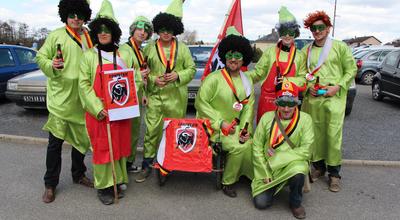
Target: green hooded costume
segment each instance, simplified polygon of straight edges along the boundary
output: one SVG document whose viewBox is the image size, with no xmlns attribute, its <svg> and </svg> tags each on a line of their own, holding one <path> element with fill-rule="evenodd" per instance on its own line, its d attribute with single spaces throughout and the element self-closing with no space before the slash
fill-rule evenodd
<svg viewBox="0 0 400 220">
<path fill-rule="evenodd" d="M 138 98 L 140 104 L 140 108 L 141 116 L 132 119 L 132 126 L 131 133 L 132 131 L 131 144 L 131 155 L 128 159 L 128 163 L 134 163 L 136 155 L 136 151 L 139 139 L 140 133 L 140 129 L 142 114 L 144 111 L 141 100 L 142 100 L 143 95 L 146 96 L 145 88 L 142 77 L 140 71 L 144 61 L 145 61 L 145 56 L 142 50 L 139 45 L 135 45 L 132 37 L 136 28 L 143 28 L 148 31 L 148 35 L 147 39 L 151 38 L 152 32 L 152 25 L 147 18 L 142 16 L 138 16 L 135 20 L 131 26 L 131 36 L 129 40 L 124 44 L 120 46 L 119 51 L 121 56 L 127 63 L 127 67 L 131 67 L 135 69 L 135 81 Z"/>
<path fill-rule="evenodd" d="M 187 85 L 193 78 L 196 70 L 190 51 L 184 43 L 180 42 L 174 37 L 172 41 L 175 41 L 176 47 L 176 52 L 171 52 L 170 47 L 159 46 L 159 51 L 156 47 L 158 40 L 149 42 L 144 49 L 144 53 L 147 59 L 150 70 L 147 88 L 148 105 L 145 120 L 147 126 L 144 141 L 144 158 L 154 158 L 162 135 L 163 121 L 164 118 L 184 118 L 186 114 L 188 94 Z M 161 60 L 160 52 L 162 49 L 166 59 L 170 59 L 172 53 L 174 57 L 175 62 L 171 60 L 172 70 L 178 74 L 178 78 L 175 82 L 171 82 L 163 87 L 158 87 L 155 83 L 156 78 L 163 75 L 166 71 L 166 66 Z M 159 13 L 153 20 L 154 32 L 158 32 L 162 25 L 180 23 L 180 18 L 168 13 Z M 170 20 L 158 19 L 163 16 Z M 171 30 L 178 34 L 181 30 Z"/>
<path fill-rule="evenodd" d="M 92 47 L 92 43 L 85 27 L 82 33 L 76 33 L 70 27 L 66 26 L 52 31 L 48 36 L 44 44 L 37 53 L 36 61 L 40 68 L 47 77 L 47 108 L 49 112 L 48 120 L 43 129 L 51 133 L 58 138 L 66 141 L 84 155 L 90 148 L 90 143 L 86 132 L 84 115 L 85 111 L 82 107 L 78 92 L 79 65 L 84 51 Z M 59 70 L 52 68 L 52 60 L 56 57 L 58 44 L 60 44 L 64 62 L 64 68 Z M 60 8 L 60 15 L 63 22 L 67 23 L 67 15 L 75 10 L 78 10 L 74 13 L 85 14 L 83 9 L 75 8 L 72 6 L 68 9 Z M 84 21 L 89 20 L 91 12 L 87 5 L 87 14 Z M 60 2 L 66 5 L 75 3 Z M 80 41 L 76 39 L 80 37 Z"/>
<path fill-rule="evenodd" d="M 245 125 L 247 121 L 250 125 L 248 129 L 249 134 L 252 134 L 252 128 L 255 96 L 253 84 L 243 72 L 236 76 L 231 76 L 231 78 L 239 100 L 243 100 L 248 99 L 248 103 L 244 104 L 241 111 L 236 110 L 232 107 L 237 100 L 231 88 L 224 77 L 223 72 L 228 74 L 226 70 L 222 69 L 213 72 L 208 75 L 202 83 L 197 95 L 195 102 L 195 106 L 198 118 L 209 119 L 214 133 L 211 138 L 212 141 L 221 141 L 223 150 L 227 152 L 222 181 L 223 185 L 231 185 L 238 181 L 239 177 L 244 175 L 251 179 L 253 178 L 252 156 L 251 153 L 252 139 L 247 140 L 244 144 L 239 144 L 239 138 L 241 130 Z M 247 46 L 251 49 L 250 43 L 247 43 L 241 35 L 233 27 L 227 30 L 227 37 L 221 41 L 219 51 L 227 52 L 232 49 L 232 51 L 237 51 L 248 56 L 252 56 L 251 54 L 245 53 L 239 47 L 243 45 Z M 231 123 L 236 117 L 241 121 L 236 127 L 235 133 L 227 136 L 221 134 L 221 129 L 220 127 L 222 122 Z M 246 57 L 246 60 L 251 59 L 251 57 Z M 228 48 L 221 49 L 221 46 Z M 236 44 L 231 43 L 235 40 Z"/>
<path fill-rule="evenodd" d="M 303 100 L 302 111 L 309 113 L 313 120 L 313 125 L 316 137 L 314 142 L 312 156 L 312 162 L 324 160 L 327 165 L 332 166 L 341 165 L 342 155 L 341 151 L 343 126 L 344 121 L 347 93 L 349 87 L 357 71 L 356 65 L 350 49 L 343 41 L 332 40 L 332 45 L 327 58 L 319 70 L 314 76 L 319 78 L 321 86 L 334 85 L 339 85 L 340 89 L 335 96 L 326 98 L 322 96 L 316 97 L 307 92 Z M 310 65 L 311 71 L 316 67 L 318 60 L 323 48 L 321 47 L 312 46 L 311 50 Z M 311 44 L 309 44 L 303 48 L 303 52 L 307 55 L 307 51 Z M 315 80 L 308 83 L 308 87 L 314 86 Z"/>
<path fill-rule="evenodd" d="M 271 158 L 267 153 L 270 146 L 270 135 L 275 113 L 271 111 L 264 114 L 259 123 L 256 129 L 253 140 L 253 154 L 254 178 L 251 185 L 253 198 L 254 197 L 265 191 L 274 187 L 277 187 L 275 194 L 279 192 L 286 184 L 287 180 L 299 173 L 306 175 L 308 174 L 309 168 L 308 162 L 310 157 L 310 150 L 314 137 L 312 126 L 312 120 L 310 116 L 304 112 L 300 112 L 299 121 L 293 132 L 290 136 L 290 139 L 296 147 L 292 149 L 285 140 L 279 147 L 275 149 L 275 153 Z M 292 120 L 280 120 L 285 129 Z M 266 184 L 262 181 L 266 178 L 271 178 L 272 182 Z"/>
</svg>

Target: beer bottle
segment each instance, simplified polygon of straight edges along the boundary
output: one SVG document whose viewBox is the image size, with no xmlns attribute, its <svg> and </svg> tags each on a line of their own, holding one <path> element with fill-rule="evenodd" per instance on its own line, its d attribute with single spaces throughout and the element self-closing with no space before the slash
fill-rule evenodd
<svg viewBox="0 0 400 220">
<path fill-rule="evenodd" d="M 170 60 L 167 60 L 166 69 L 165 74 L 171 73 L 170 62 Z"/>
<path fill-rule="evenodd" d="M 249 122 L 246 122 L 246 123 L 240 134 L 239 141 L 240 144 L 244 144 L 244 141 L 242 137 L 246 135 L 248 132 L 248 128 Z"/>
<path fill-rule="evenodd" d="M 147 55 L 144 59 L 144 60 L 141 66 L 140 65 L 140 70 L 144 70 L 147 69 L 148 66 L 147 61 Z"/>
<path fill-rule="evenodd" d="M 62 56 L 61 45 L 59 44 L 57 44 L 57 46 L 56 59 L 60 60 L 60 64 L 62 64 L 62 66 L 58 67 L 59 69 L 63 69 L 64 65 L 63 54 Z"/>
<path fill-rule="evenodd" d="M 319 80 L 319 76 L 317 76 L 316 81 L 314 85 L 314 89 L 316 92 L 320 89 Z"/>
</svg>

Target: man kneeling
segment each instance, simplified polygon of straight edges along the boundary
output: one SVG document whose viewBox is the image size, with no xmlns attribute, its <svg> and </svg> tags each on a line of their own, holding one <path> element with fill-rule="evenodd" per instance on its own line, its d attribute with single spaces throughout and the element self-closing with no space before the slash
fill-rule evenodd
<svg viewBox="0 0 400 220">
<path fill-rule="evenodd" d="M 298 87 L 294 84 L 286 80 L 282 83 L 277 85 L 277 95 L 276 100 L 277 110 L 265 113 L 261 119 L 256 130 L 253 141 L 253 154 L 254 176 L 252 184 L 252 191 L 255 207 L 259 209 L 265 209 L 272 205 L 273 196 L 279 192 L 285 185 L 289 185 L 290 190 L 289 199 L 290 207 L 294 217 L 301 219 L 305 217 L 305 209 L 301 206 L 302 198 L 302 190 L 304 183 L 305 176 L 309 170 L 310 147 L 313 141 L 314 136 L 311 117 L 307 114 L 299 111 L 297 105 L 299 104 L 298 95 Z"/>
</svg>

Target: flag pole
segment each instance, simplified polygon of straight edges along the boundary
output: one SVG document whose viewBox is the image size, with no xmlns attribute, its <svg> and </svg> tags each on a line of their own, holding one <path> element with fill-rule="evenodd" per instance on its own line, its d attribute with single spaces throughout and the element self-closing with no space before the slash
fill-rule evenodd
<svg viewBox="0 0 400 220">
<path fill-rule="evenodd" d="M 109 146 L 110 159 L 112 167 L 113 185 L 114 191 L 114 195 L 115 203 L 118 203 L 118 196 L 116 180 L 116 176 L 115 165 L 113 155 L 113 151 L 111 135 L 110 121 L 107 119 L 106 118 L 107 122 L 107 135 Z"/>
</svg>

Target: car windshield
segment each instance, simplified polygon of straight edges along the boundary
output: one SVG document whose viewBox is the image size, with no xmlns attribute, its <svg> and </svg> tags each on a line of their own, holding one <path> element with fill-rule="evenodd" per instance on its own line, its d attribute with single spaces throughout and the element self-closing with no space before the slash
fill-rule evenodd
<svg viewBox="0 0 400 220">
<path fill-rule="evenodd" d="M 192 46 L 194 47 L 189 47 L 192 57 L 196 65 L 196 68 L 204 68 L 211 54 L 212 47 L 206 47 L 196 46 Z"/>
<path fill-rule="evenodd" d="M 355 54 L 354 57 L 356 59 L 360 59 L 361 58 L 369 52 L 371 51 L 369 50 L 365 50 L 367 51 L 361 51 Z"/>
</svg>

